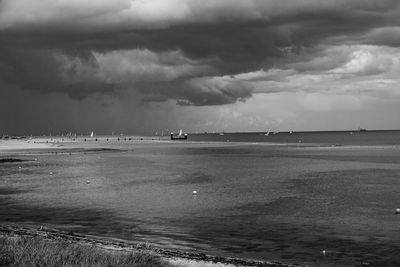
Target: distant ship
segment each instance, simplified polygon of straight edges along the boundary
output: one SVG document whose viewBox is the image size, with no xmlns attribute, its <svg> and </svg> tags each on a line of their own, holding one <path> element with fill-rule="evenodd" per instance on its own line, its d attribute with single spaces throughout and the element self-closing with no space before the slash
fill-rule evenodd
<svg viewBox="0 0 400 267">
<path fill-rule="evenodd" d="M 223 130 L 222 132 L 219 133 L 220 136 L 223 136 L 225 134 Z"/>
<path fill-rule="evenodd" d="M 358 132 L 365 132 L 368 131 L 364 128 L 358 127 Z"/>
<path fill-rule="evenodd" d="M 178 135 L 174 135 L 174 134 L 172 131 L 170 136 L 171 138 L 171 140 L 187 140 L 188 136 L 185 132 L 184 134 L 181 128 Z"/>
</svg>

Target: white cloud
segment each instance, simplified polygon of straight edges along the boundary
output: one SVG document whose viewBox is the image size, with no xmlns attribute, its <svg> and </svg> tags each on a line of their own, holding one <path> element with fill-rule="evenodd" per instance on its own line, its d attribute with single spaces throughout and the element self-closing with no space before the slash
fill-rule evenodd
<svg viewBox="0 0 400 267">
<path fill-rule="evenodd" d="M 294 62 L 288 65 L 290 68 L 286 69 L 282 68 L 274 68 L 267 70 L 262 70 L 235 75 L 236 78 L 245 80 L 252 83 L 255 89 L 255 93 L 300 92 L 305 92 L 323 94 L 327 94 L 334 99 L 335 95 L 353 95 L 362 93 L 382 97 L 396 96 L 400 93 L 396 85 L 400 83 L 400 48 L 382 46 L 362 45 L 354 45 L 352 46 L 342 46 L 324 47 L 321 52 L 318 52 L 316 57 L 309 60 L 301 55 L 298 56 L 297 62 L 295 57 Z M 322 97 L 320 101 L 325 101 Z M 321 68 L 317 68 L 320 64 Z"/>
<path fill-rule="evenodd" d="M 33 1 L 29 0 L 6 0 L 1 2 L 0 15 L 0 28 L 18 27 L 23 25 L 27 26 L 31 25 L 32 26 L 38 25 L 45 26 L 55 26 L 62 27 L 72 24 L 81 23 L 81 27 L 85 27 L 85 24 L 90 22 L 93 18 L 97 18 L 111 14 L 117 14 L 123 10 L 130 7 L 130 0 L 117 0 L 113 1 L 101 0 L 91 0 L 87 1 L 71 0 L 60 0 L 56 1 L 50 0 Z"/>
<path fill-rule="evenodd" d="M 393 55 L 392 51 L 389 52 L 381 48 L 383 47 L 369 46 L 360 46 L 359 49 L 350 53 L 348 62 L 337 68 L 331 70 L 330 72 L 333 73 L 346 74 L 363 73 L 367 75 L 378 74 L 390 70 L 394 62 L 394 59 L 399 59 L 400 51 L 396 51 Z"/>
<path fill-rule="evenodd" d="M 44 28 L 48 27 L 85 29 L 90 28 L 97 28 L 102 29 L 112 27 L 127 28 L 162 28 L 174 24 L 185 22 L 209 22 L 219 20 L 227 20 L 231 21 L 238 20 L 259 18 L 261 15 L 255 1 L 220 0 L 218 1 L 208 0 L 200 2 L 192 0 L 118 0 L 114 1 L 98 0 L 81 1 L 77 0 L 60 0 L 56 1 L 50 0 L 33 1 L 29 0 L 3 0 L 1 3 L 0 14 L 0 28 L 25 27 L 32 27 L 39 26 Z"/>
<path fill-rule="evenodd" d="M 274 16 L 285 15 L 306 11 L 319 12 L 324 12 L 332 10 L 347 10 L 352 9 L 354 13 L 386 8 L 393 5 L 393 0 L 382 0 L 378 3 L 374 1 L 356 0 L 351 1 L 345 0 L 299 0 L 293 1 L 271 0 L 267 1 L 263 0 L 205 0 L 201 1 L 195 0 L 115 0 L 111 1 L 103 0 L 88 0 L 84 1 L 76 0 L 42 0 L 38 1 L 28 0 L 2 0 L 0 8 L 0 28 L 27 27 L 58 28 L 63 29 L 67 28 L 86 29 L 101 29 L 113 27 L 138 29 L 139 28 L 161 28 L 187 22 L 203 22 L 248 20 L 269 19 Z"/>
</svg>

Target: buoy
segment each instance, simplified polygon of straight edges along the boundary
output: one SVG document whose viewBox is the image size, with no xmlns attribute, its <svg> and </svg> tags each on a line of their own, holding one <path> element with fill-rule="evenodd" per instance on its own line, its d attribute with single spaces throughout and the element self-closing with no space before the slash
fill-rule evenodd
<svg viewBox="0 0 400 267">
<path fill-rule="evenodd" d="M 88 180 L 85 182 L 88 184 L 90 184 L 90 181 Z"/>
<path fill-rule="evenodd" d="M 33 160 L 37 161 L 39 159 L 36 158 Z"/>
<path fill-rule="evenodd" d="M 21 169 L 23 167 L 20 166 L 17 168 Z"/>
<path fill-rule="evenodd" d="M 400 208 L 397 208 L 395 212 L 395 214 L 400 214 Z"/>
<path fill-rule="evenodd" d="M 50 175 L 53 175 L 53 172 L 49 172 Z"/>
<path fill-rule="evenodd" d="M 193 195 L 197 195 L 197 191 L 195 189 L 192 193 Z"/>
<path fill-rule="evenodd" d="M 325 255 L 326 255 L 326 250 L 322 250 L 322 254 Z"/>
</svg>

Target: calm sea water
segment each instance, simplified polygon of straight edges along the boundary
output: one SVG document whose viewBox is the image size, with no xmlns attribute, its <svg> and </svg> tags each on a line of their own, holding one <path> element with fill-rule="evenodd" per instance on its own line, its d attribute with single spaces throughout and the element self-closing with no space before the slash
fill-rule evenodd
<svg viewBox="0 0 400 267">
<path fill-rule="evenodd" d="M 299 143 L 297 144 L 305 143 L 310 144 L 333 145 L 339 146 L 348 145 L 395 145 L 400 144 L 400 131 L 390 130 L 385 131 L 369 131 L 365 132 L 353 131 L 342 131 L 320 132 L 278 132 L 274 133 L 272 132 L 268 133 L 264 132 L 260 133 L 214 133 L 192 134 L 190 136 L 190 141 L 220 141 L 227 142 L 225 141 L 238 142 L 258 142 L 281 143 Z"/>
<path fill-rule="evenodd" d="M 311 266 L 352 266 L 368 263 L 372 266 L 398 266 L 400 262 L 400 215 L 395 215 L 395 209 L 400 206 L 400 131 L 379 132 L 281 133 L 267 136 L 260 134 L 214 134 L 190 135 L 189 142 L 104 140 L 84 142 L 58 143 L 65 148 L 78 147 L 123 149 L 123 151 L 57 153 L 42 153 L 19 156 L 30 161 L 0 164 L 0 222 L 8 223 L 40 224 L 85 233 L 153 243 L 165 247 L 205 252 L 209 254 L 307 264 Z M 193 189 L 198 192 L 197 196 L 192 195 Z"/>
</svg>

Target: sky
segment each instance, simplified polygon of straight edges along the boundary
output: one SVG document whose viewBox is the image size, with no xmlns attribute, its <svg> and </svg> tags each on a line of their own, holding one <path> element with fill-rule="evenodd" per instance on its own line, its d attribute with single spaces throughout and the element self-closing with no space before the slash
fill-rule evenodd
<svg viewBox="0 0 400 267">
<path fill-rule="evenodd" d="M 30 135 L 55 134 L 70 132 L 108 134 L 112 132 L 130 134 L 153 134 L 167 129 L 176 131 L 182 128 L 188 132 L 294 130 L 347 130 L 359 127 L 370 129 L 400 129 L 400 0 L 146 0 L 0 0 L 0 134 Z"/>
</svg>

